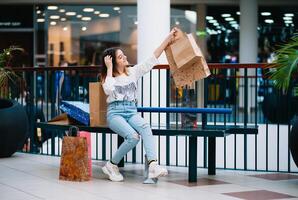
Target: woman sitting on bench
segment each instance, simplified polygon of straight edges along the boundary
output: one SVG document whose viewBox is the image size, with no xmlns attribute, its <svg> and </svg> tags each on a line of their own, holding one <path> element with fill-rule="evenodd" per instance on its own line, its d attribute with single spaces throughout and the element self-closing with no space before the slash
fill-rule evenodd
<svg viewBox="0 0 298 200">
<path fill-rule="evenodd" d="M 150 126 L 137 112 L 136 102 L 137 92 L 137 82 L 141 77 L 152 69 L 158 63 L 158 59 L 163 51 L 170 43 L 174 38 L 177 29 L 174 27 L 166 38 L 154 52 L 152 56 L 144 62 L 133 67 L 128 67 L 128 63 L 127 58 L 120 48 L 110 48 L 105 50 L 102 57 L 103 69 L 101 73 L 101 79 L 103 82 L 103 89 L 107 96 L 107 101 L 108 105 L 107 112 L 107 122 L 110 129 L 121 136 L 125 139 L 110 161 L 108 161 L 102 169 L 104 173 L 108 175 L 110 180 L 115 181 L 123 181 L 123 177 L 118 168 L 117 165 L 126 154 L 138 144 L 141 135 L 149 164 L 149 173 L 148 178 L 155 178 L 166 175 L 168 174 L 167 169 L 162 167 L 157 164 L 156 144 Z"/>
</svg>

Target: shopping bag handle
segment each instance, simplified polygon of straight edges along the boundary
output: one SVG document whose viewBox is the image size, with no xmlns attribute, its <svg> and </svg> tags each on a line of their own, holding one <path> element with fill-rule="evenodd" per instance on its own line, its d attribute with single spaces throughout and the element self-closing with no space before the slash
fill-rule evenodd
<svg viewBox="0 0 298 200">
<path fill-rule="evenodd" d="M 70 126 L 69 129 L 68 133 L 65 135 L 70 136 L 77 136 L 78 132 L 79 132 L 79 128 L 76 126 Z"/>
</svg>

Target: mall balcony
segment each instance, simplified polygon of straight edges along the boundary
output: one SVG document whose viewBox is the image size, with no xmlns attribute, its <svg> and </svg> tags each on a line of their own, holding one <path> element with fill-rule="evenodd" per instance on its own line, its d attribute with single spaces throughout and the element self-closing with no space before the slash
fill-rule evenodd
<svg viewBox="0 0 298 200">
<path fill-rule="evenodd" d="M 267 199 L 298 199 L 298 169 L 297 152 L 298 140 L 293 138 L 294 126 L 297 122 L 298 98 L 297 73 L 292 74 L 287 92 L 276 88 L 270 74 L 274 69 L 273 61 L 279 45 L 288 43 L 297 33 L 298 2 L 289 0 L 251 0 L 225 0 L 205 1 L 201 0 L 149 1 L 144 0 L 124 1 L 117 0 L 110 2 L 102 0 L 73 1 L 67 0 L 57 1 L 1 0 L 0 5 L 0 51 L 11 49 L 0 55 L 0 75 L 4 71 L 10 75 L 8 79 L 0 78 L 0 200 L 33 199 L 185 199 L 244 199 L 248 200 Z M 62 107 L 69 102 L 89 109 L 90 97 L 89 83 L 98 82 L 102 67 L 101 56 L 104 49 L 119 46 L 124 52 L 132 65 L 146 59 L 174 26 L 178 26 L 182 31 L 193 34 L 208 64 L 211 75 L 188 86 L 177 88 L 165 55 L 161 56 L 157 65 L 138 82 L 138 107 L 196 108 L 230 110 L 230 113 L 139 112 L 152 127 L 157 147 L 158 163 L 168 169 L 169 174 L 156 180 L 146 179 L 146 159 L 142 141 L 125 156 L 120 165 L 120 171 L 124 176 L 124 182 L 111 182 L 101 169 L 115 152 L 123 140 L 105 126 L 92 127 L 70 115 L 57 123 L 57 118 L 64 113 Z M 92 174 L 89 181 L 76 182 L 59 179 L 61 164 L 62 142 L 72 124 L 82 131 L 87 131 L 90 137 Z M 9 62 L 2 64 L 2 55 L 10 57 Z M 8 128 L 3 125 L 9 121 L 14 125 Z M 15 107 L 13 111 L 8 111 L 7 107 Z"/>
</svg>

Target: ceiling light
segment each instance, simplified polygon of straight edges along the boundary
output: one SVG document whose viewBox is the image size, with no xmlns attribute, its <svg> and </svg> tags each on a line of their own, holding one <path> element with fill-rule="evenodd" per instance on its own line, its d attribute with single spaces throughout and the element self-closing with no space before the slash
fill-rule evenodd
<svg viewBox="0 0 298 200">
<path fill-rule="evenodd" d="M 274 20 L 270 19 L 265 19 L 265 23 L 272 24 L 270 23 L 274 23 Z"/>
<path fill-rule="evenodd" d="M 59 12 L 64 13 L 65 11 L 65 9 L 60 9 Z"/>
<path fill-rule="evenodd" d="M 231 17 L 229 17 L 224 19 L 227 21 L 233 21 L 235 19 Z"/>
<path fill-rule="evenodd" d="M 261 15 L 264 16 L 270 16 L 272 14 L 269 12 L 261 12 Z"/>
<path fill-rule="evenodd" d="M 57 23 L 55 21 L 51 21 L 50 24 L 51 25 L 56 25 Z"/>
<path fill-rule="evenodd" d="M 42 12 L 39 10 L 37 10 L 36 13 L 39 14 Z"/>
<path fill-rule="evenodd" d="M 82 15 L 78 15 L 75 17 L 79 18 L 82 18 Z"/>
<path fill-rule="evenodd" d="M 104 18 L 109 17 L 109 14 L 107 13 L 103 13 L 99 14 L 99 17 L 103 17 Z"/>
<path fill-rule="evenodd" d="M 179 21 L 175 21 L 175 25 L 179 25 L 181 23 Z"/>
<path fill-rule="evenodd" d="M 57 10 L 58 8 L 58 6 L 48 6 L 47 9 L 50 10 Z"/>
<path fill-rule="evenodd" d="M 292 20 L 292 17 L 283 17 L 284 20 Z"/>
<path fill-rule="evenodd" d="M 120 10 L 120 7 L 114 7 L 113 9 L 116 11 Z"/>
<path fill-rule="evenodd" d="M 231 14 L 222 14 L 221 16 L 225 18 L 227 17 L 231 17 Z"/>
<path fill-rule="evenodd" d="M 45 22 L 45 19 L 41 18 L 39 18 L 38 17 L 37 22 Z"/>
<path fill-rule="evenodd" d="M 67 31 L 69 29 L 66 27 L 67 26 L 63 27 L 63 31 Z"/>
<path fill-rule="evenodd" d="M 94 14 L 98 15 L 99 13 L 100 15 L 100 11 L 95 11 Z"/>
<path fill-rule="evenodd" d="M 237 24 L 237 22 L 235 21 L 229 21 L 230 24 Z"/>
<path fill-rule="evenodd" d="M 53 19 L 59 19 L 61 17 L 57 15 L 53 15 L 48 18 Z"/>
<path fill-rule="evenodd" d="M 85 26 L 81 28 L 82 31 L 86 31 L 87 30 L 87 26 L 86 28 Z"/>
<path fill-rule="evenodd" d="M 61 21 L 66 21 L 66 18 L 61 18 Z"/>
<path fill-rule="evenodd" d="M 94 8 L 84 8 L 83 11 L 86 12 L 94 12 Z"/>
<path fill-rule="evenodd" d="M 72 16 L 76 15 L 76 12 L 66 12 L 67 17 L 68 16 Z"/>
<path fill-rule="evenodd" d="M 82 17 L 81 19 L 84 21 L 89 21 L 93 18 L 89 17 Z"/>
<path fill-rule="evenodd" d="M 289 17 L 293 17 L 295 15 L 292 13 L 285 13 L 284 16 Z"/>
<path fill-rule="evenodd" d="M 215 19 L 211 16 L 206 16 L 206 20 L 212 20 Z"/>
<path fill-rule="evenodd" d="M 133 24 L 138 25 L 138 21 L 137 20 L 133 22 L 135 23 Z"/>
<path fill-rule="evenodd" d="M 218 26 L 220 24 L 216 22 L 217 23 L 213 23 L 214 26 Z"/>
<path fill-rule="evenodd" d="M 217 20 L 210 20 L 207 22 L 212 23 L 217 23 Z"/>
<path fill-rule="evenodd" d="M 286 20 L 287 21 L 283 21 L 285 22 L 283 23 L 290 24 L 294 22 L 290 20 Z"/>
<path fill-rule="evenodd" d="M 237 11 L 236 14 L 239 15 L 240 15 L 240 11 Z"/>
</svg>

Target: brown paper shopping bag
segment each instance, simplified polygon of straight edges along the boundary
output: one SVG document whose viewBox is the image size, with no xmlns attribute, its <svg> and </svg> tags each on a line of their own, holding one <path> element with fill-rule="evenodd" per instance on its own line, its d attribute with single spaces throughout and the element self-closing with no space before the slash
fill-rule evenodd
<svg viewBox="0 0 298 200">
<path fill-rule="evenodd" d="M 85 137 L 69 136 L 64 136 L 62 143 L 62 151 L 60 163 L 59 179 L 61 180 L 74 181 L 86 181 L 90 180 L 89 168 L 88 157 L 88 146 L 87 141 Z"/>
<path fill-rule="evenodd" d="M 178 36 L 173 43 L 166 48 L 165 52 L 170 66 L 171 74 L 173 75 L 174 81 L 177 87 L 188 85 L 191 85 L 195 81 L 208 77 L 210 75 L 210 71 L 201 51 L 196 42 L 192 34 L 181 33 L 181 30 L 178 31 Z"/>
<path fill-rule="evenodd" d="M 106 126 L 106 117 L 107 107 L 106 98 L 107 98 L 103 90 L 102 85 L 100 82 L 92 82 L 94 83 L 89 83 L 89 100 L 90 120 L 90 126 Z"/>
</svg>

